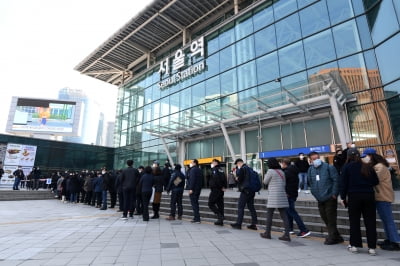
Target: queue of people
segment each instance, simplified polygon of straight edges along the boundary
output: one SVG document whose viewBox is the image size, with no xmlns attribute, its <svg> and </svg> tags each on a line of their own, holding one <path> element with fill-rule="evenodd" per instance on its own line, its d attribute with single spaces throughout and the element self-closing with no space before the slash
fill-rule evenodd
<svg viewBox="0 0 400 266">
<path fill-rule="evenodd" d="M 300 170 L 295 162 L 285 159 L 279 161 L 275 158 L 269 158 L 267 162 L 268 169 L 262 181 L 268 190 L 267 205 L 266 230 L 259 236 L 271 240 L 272 220 L 275 209 L 277 209 L 284 225 L 283 235 L 278 238 L 283 241 L 291 241 L 291 235 L 295 234 L 294 229 L 294 220 L 299 228 L 298 237 L 308 237 L 311 233 L 296 210 L 295 205 L 299 193 L 302 189 L 310 191 L 317 201 L 320 216 L 326 227 L 327 235 L 324 245 L 332 245 L 345 242 L 337 227 L 337 208 L 340 194 L 340 203 L 348 209 L 350 229 L 350 243 L 347 250 L 356 254 L 362 246 L 360 219 L 362 215 L 365 224 L 368 250 L 368 254 L 376 255 L 376 245 L 387 250 L 400 250 L 400 237 L 394 221 L 391 204 L 394 200 L 394 196 L 388 162 L 372 148 L 366 148 L 362 154 L 355 148 L 350 146 L 341 155 L 346 153 L 346 161 L 341 160 L 341 165 L 331 165 L 323 161 L 318 152 L 311 152 L 306 160 L 302 153 L 297 161 L 308 162 L 308 167 L 302 165 Z M 118 172 L 108 171 L 104 168 L 100 171 L 84 171 L 80 173 L 67 173 L 59 176 L 56 187 L 60 200 L 75 203 L 80 202 L 97 207 L 101 210 L 107 209 L 107 194 L 111 197 L 111 209 L 115 206 L 118 197 L 120 211 L 124 220 L 135 215 L 142 215 L 143 221 L 159 218 L 161 195 L 165 190 L 170 196 L 170 213 L 166 219 L 170 221 L 182 219 L 183 211 L 182 201 L 185 188 L 188 192 L 193 213 L 192 223 L 201 223 L 199 200 L 204 178 L 197 159 L 193 159 L 185 175 L 181 165 L 177 164 L 172 168 L 168 161 L 162 170 L 156 160 L 152 166 L 133 168 L 133 160 L 128 160 L 126 168 Z M 255 194 L 261 189 L 261 184 L 254 184 L 254 170 L 241 159 L 234 161 L 235 169 L 232 173 L 239 190 L 237 218 L 235 223 L 229 225 L 234 229 L 242 229 L 245 206 L 250 210 L 251 222 L 246 228 L 257 231 L 258 216 L 254 205 Z M 215 226 L 224 226 L 224 193 L 230 185 L 229 179 L 222 168 L 220 160 L 214 159 L 211 164 L 211 174 L 209 181 L 210 192 L 208 202 L 208 206 L 215 215 Z M 377 243 L 376 220 L 376 210 L 382 221 L 387 240 Z M 149 205 L 152 200 L 153 217 L 149 216 Z"/>
</svg>

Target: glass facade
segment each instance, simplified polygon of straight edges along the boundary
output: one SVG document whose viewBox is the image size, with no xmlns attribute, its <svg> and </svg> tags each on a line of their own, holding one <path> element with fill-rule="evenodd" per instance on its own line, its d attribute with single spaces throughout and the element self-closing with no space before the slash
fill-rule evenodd
<svg viewBox="0 0 400 266">
<path fill-rule="evenodd" d="M 157 85 L 161 80 L 158 62 L 119 89 L 115 134 L 116 155 L 115 160 L 116 167 L 121 167 L 126 159 L 133 157 L 138 164 L 149 164 L 153 159 L 163 160 L 167 158 L 163 144 L 157 136 L 151 133 L 151 128 L 163 128 L 167 131 L 178 130 L 180 126 L 195 126 L 211 119 L 210 113 L 218 110 L 220 116 L 229 119 L 239 112 L 245 113 L 252 107 L 245 104 L 250 98 L 268 96 L 265 105 L 274 106 L 284 103 L 288 90 L 302 86 L 312 87 L 315 82 L 330 77 L 335 77 L 340 86 L 353 95 L 355 99 L 346 106 L 351 137 L 359 147 L 374 146 L 382 153 L 388 150 L 396 150 L 399 139 L 398 128 L 399 114 L 398 109 L 400 85 L 400 54 L 397 50 L 400 46 L 400 5 L 397 0 L 340 0 L 334 1 L 288 0 L 284 1 L 255 1 L 253 6 L 210 30 L 204 36 L 206 69 L 201 73 L 162 89 Z M 245 128 L 246 153 L 319 145 L 334 144 L 338 142 L 336 130 L 328 109 L 325 117 L 315 118 L 299 111 L 300 122 L 283 121 L 280 125 L 272 126 L 266 121 L 260 121 L 259 129 Z M 211 137 L 204 136 L 199 139 L 185 139 L 185 158 L 219 156 L 230 157 L 222 133 Z M 173 158 L 177 158 L 179 139 L 165 139 Z M 239 134 L 230 133 L 231 141 L 237 154 L 241 151 Z M 240 106 L 239 111 L 223 107 L 228 105 Z"/>
</svg>

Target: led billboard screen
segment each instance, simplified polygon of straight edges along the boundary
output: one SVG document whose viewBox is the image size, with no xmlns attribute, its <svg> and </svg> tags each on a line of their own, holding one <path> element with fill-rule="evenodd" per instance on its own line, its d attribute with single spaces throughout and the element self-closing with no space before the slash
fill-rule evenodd
<svg viewBox="0 0 400 266">
<path fill-rule="evenodd" d="M 77 103 L 72 101 L 51 100 L 45 99 L 39 99 L 17 98 L 13 117 L 11 117 L 12 123 L 10 130 L 16 132 L 16 131 L 23 132 L 35 132 L 58 133 L 72 133 L 74 128 L 74 123 L 79 122 L 74 119 L 80 115 L 76 116 L 77 108 Z"/>
</svg>

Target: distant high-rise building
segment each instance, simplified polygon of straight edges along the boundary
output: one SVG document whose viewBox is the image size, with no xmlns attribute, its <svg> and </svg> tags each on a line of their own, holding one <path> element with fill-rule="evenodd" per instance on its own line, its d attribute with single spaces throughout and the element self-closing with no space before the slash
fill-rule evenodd
<svg viewBox="0 0 400 266">
<path fill-rule="evenodd" d="M 114 145 L 114 132 L 115 122 L 107 122 L 106 136 L 105 141 L 105 146 L 109 147 L 113 147 Z"/>
<path fill-rule="evenodd" d="M 80 127 L 78 131 L 78 136 L 74 137 L 63 137 L 64 141 L 79 143 L 88 144 L 104 145 L 102 136 L 103 132 L 104 120 L 104 115 L 101 111 L 100 107 L 97 103 L 90 99 L 88 97 L 82 90 L 65 88 L 59 90 L 58 99 L 63 100 L 69 100 L 78 101 L 82 103 L 82 109 L 80 123 Z"/>
</svg>

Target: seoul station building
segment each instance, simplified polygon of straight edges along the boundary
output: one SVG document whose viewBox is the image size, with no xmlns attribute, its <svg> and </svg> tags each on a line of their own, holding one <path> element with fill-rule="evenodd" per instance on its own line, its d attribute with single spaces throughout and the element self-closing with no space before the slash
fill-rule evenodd
<svg viewBox="0 0 400 266">
<path fill-rule="evenodd" d="M 235 158 L 242 158 L 258 171 L 265 171 L 264 161 L 270 157 L 297 157 L 299 152 L 319 151 L 330 161 L 336 148 L 352 139 L 358 148 L 374 147 L 397 168 L 400 148 L 400 0 L 258 0 L 156 0 L 120 29 L 75 68 L 79 72 L 119 87 L 115 134 L 115 167 L 122 167 L 127 159 L 134 158 L 135 164 L 149 165 L 154 159 L 163 163 L 167 158 L 174 163 L 187 164 L 189 159 L 199 158 L 205 172 L 212 158 L 219 158 L 229 170 Z"/>
</svg>

